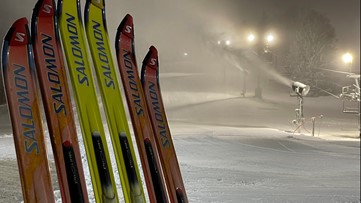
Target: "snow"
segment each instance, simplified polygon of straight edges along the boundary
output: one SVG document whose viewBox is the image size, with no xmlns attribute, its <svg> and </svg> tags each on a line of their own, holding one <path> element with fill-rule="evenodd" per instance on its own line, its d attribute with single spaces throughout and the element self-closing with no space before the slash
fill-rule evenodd
<svg viewBox="0 0 361 203">
<path fill-rule="evenodd" d="M 302 136 L 294 136 L 272 129 L 261 129 L 256 128 L 240 129 L 229 127 L 219 127 L 209 126 L 203 127 L 205 133 L 187 134 L 188 139 L 176 139 L 179 159 L 181 163 L 189 197 L 195 202 L 336 202 L 355 201 L 359 200 L 359 155 L 357 148 L 336 145 L 324 146 L 320 140 Z"/>
<path fill-rule="evenodd" d="M 241 98 L 237 93 L 187 92 L 170 92 L 164 91 L 163 96 L 166 106 L 172 134 L 188 197 L 191 202 L 360 202 L 360 148 L 358 116 L 341 113 L 338 100 L 329 97 L 305 98 L 305 110 L 306 120 L 313 116 L 323 114 L 324 118 L 316 123 L 316 130 L 315 137 L 303 129 L 298 133 L 293 133 L 294 126 L 290 123 L 294 117 L 295 99 L 287 94 L 265 94 L 263 100 L 258 100 L 252 97 Z M 13 141 L 9 133 L 0 134 L 0 160 L 15 160 L 15 155 Z M 94 202 L 89 171 L 87 165 L 84 147 L 82 151 L 83 163 L 90 200 Z M 110 139 L 107 139 L 112 161 L 119 196 L 122 202 L 122 192 L 114 157 L 112 151 Z M 61 202 L 59 189 L 54 192 L 57 202 Z M 7 115 L 2 113 L 2 121 L 6 122 Z M 49 138 L 48 143 L 48 152 L 51 153 Z M 311 128 L 308 122 L 306 128 Z M 48 159 L 53 160 L 51 154 Z M 106 132 L 108 127 L 104 125 Z"/>
</svg>

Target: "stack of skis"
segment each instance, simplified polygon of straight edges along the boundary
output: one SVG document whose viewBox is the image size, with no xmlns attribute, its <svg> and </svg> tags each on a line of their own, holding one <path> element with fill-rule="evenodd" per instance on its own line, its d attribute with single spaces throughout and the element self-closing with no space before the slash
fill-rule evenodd
<svg viewBox="0 0 361 203">
<path fill-rule="evenodd" d="M 57 9 L 54 0 L 38 0 L 33 11 L 30 30 L 27 18 L 22 18 L 14 22 L 4 39 L 2 54 L 2 66 L 4 82 L 11 119 L 23 194 L 24 202 L 55 202 L 47 157 L 45 140 L 42 125 L 38 94 L 39 87 L 47 121 L 61 194 L 62 202 L 74 203 L 89 202 L 82 165 L 78 138 L 71 103 L 70 89 L 66 72 L 69 73 L 90 172 L 94 195 L 96 202 L 119 202 L 114 176 L 119 175 L 125 202 L 146 202 L 142 184 L 117 77 L 111 52 L 106 24 L 104 0 L 87 0 L 84 11 L 84 28 L 79 0 L 58 0 Z M 166 117 L 159 85 L 158 68 L 158 54 L 156 48 L 151 46 L 143 62 L 140 79 L 137 66 L 134 48 L 134 35 L 133 18 L 127 14 L 117 29 L 115 44 L 119 70 L 133 126 L 134 133 L 150 202 L 188 202 L 186 193 Z M 114 174 L 113 171 L 98 103 L 96 89 L 91 67 L 95 70 L 104 109 L 117 167 L 119 174 Z M 88 54 L 89 47 L 94 67 L 90 61 Z"/>
</svg>

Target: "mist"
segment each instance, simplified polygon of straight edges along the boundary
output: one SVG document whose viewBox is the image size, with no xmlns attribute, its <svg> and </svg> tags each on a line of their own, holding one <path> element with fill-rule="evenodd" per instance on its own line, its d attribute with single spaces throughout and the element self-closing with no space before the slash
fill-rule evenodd
<svg viewBox="0 0 361 203">
<path fill-rule="evenodd" d="M 281 76 L 268 64 L 262 63 L 258 56 L 248 52 L 242 56 L 248 60 L 247 64 L 242 64 L 239 60 L 238 50 L 248 50 L 244 35 L 254 29 L 254 25 L 264 11 L 276 13 L 293 5 L 303 5 L 307 3 L 297 3 L 297 1 L 286 1 L 276 0 L 271 2 L 262 0 L 251 3 L 246 0 L 238 1 L 230 0 L 226 1 L 204 0 L 195 1 L 187 0 L 183 1 L 167 0 L 132 1 L 106 0 L 106 7 L 107 22 L 113 56 L 115 56 L 114 45 L 114 40 L 117 27 L 124 16 L 129 13 L 134 17 L 136 44 L 136 54 L 139 67 L 150 46 L 153 45 L 159 50 L 161 80 L 164 74 L 164 80 L 171 80 L 172 82 L 163 81 L 163 89 L 168 90 L 187 90 L 238 91 L 242 84 L 243 75 L 247 72 L 248 88 L 253 89 L 257 71 L 261 71 L 265 83 L 269 79 L 289 87 L 290 80 Z M 31 11 L 37 0 L 14 0 L 2 2 L 0 18 L 1 25 L 0 33 L 2 37 L 15 19 L 25 16 L 31 19 Z M 216 46 L 216 41 L 230 40 L 232 44 L 232 49 L 237 51 L 237 53 Z M 85 1 L 81 1 L 83 10 Z M 308 2 L 310 6 L 316 6 Z"/>
</svg>

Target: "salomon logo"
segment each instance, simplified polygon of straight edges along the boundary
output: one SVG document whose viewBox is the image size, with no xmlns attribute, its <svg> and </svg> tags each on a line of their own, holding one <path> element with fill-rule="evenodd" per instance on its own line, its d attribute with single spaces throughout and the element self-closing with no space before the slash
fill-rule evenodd
<svg viewBox="0 0 361 203">
<path fill-rule="evenodd" d="M 29 93 L 29 86 L 32 84 L 28 84 L 28 80 L 25 74 L 26 69 L 24 66 L 13 64 L 14 68 L 14 81 L 16 89 L 15 89 L 17 97 L 18 107 L 18 111 L 21 125 L 24 129 L 21 129 L 23 138 L 24 139 L 23 143 L 25 148 L 26 153 L 34 153 L 39 156 L 40 151 L 36 137 L 39 132 L 37 132 L 33 116 L 32 102 Z"/>
<path fill-rule="evenodd" d="M 128 25 L 125 27 L 125 32 L 129 33 L 130 34 L 132 30 L 132 27 Z"/>
<path fill-rule="evenodd" d="M 69 38 L 71 49 L 71 53 L 74 59 L 73 63 L 75 63 L 77 67 L 76 66 L 77 77 L 79 84 L 83 84 L 87 86 L 89 86 L 89 82 L 86 70 L 82 47 L 81 46 L 80 41 L 79 43 L 78 29 L 75 23 L 76 18 L 70 14 L 66 13 L 67 17 L 66 21 L 67 23 L 67 30 L 69 34 Z"/>
<path fill-rule="evenodd" d="M 139 89 L 138 84 L 135 79 L 135 75 L 136 73 L 133 69 L 133 65 L 132 60 L 128 51 L 127 50 L 123 50 L 124 53 L 123 54 L 124 61 L 123 61 L 126 68 L 126 72 L 128 80 L 128 84 L 131 91 L 133 91 L 132 95 L 134 104 L 135 104 L 135 109 L 138 116 L 143 115 L 144 115 L 144 111 L 142 106 L 140 90 Z"/>
<path fill-rule="evenodd" d="M 152 66 L 156 65 L 157 60 L 154 58 L 153 57 L 150 61 L 150 65 L 152 65 Z"/>
<path fill-rule="evenodd" d="M 113 75 L 111 71 L 110 64 L 111 61 L 109 59 L 106 51 L 107 51 L 105 46 L 104 39 L 102 32 L 100 29 L 101 24 L 93 20 L 92 22 L 93 24 L 93 34 L 96 41 L 96 50 L 94 51 L 98 51 L 97 55 L 99 60 L 102 64 L 101 65 L 101 70 L 103 74 L 104 78 L 104 82 L 107 88 L 108 87 L 114 89 L 115 89 L 115 85 L 112 76 Z"/>
<path fill-rule="evenodd" d="M 149 94 L 151 98 L 152 107 L 154 111 L 154 115 L 155 119 L 157 122 L 157 127 L 159 131 L 162 144 L 163 147 L 170 147 L 170 142 L 169 142 L 167 134 L 168 134 L 167 129 L 167 127 L 161 111 L 160 104 L 158 98 L 158 94 L 155 88 L 156 88 L 156 86 L 153 82 L 149 82 Z"/>
<path fill-rule="evenodd" d="M 48 13 L 46 14 L 50 14 L 52 10 L 52 6 L 48 4 L 45 4 L 43 8 L 43 12 Z"/>
<path fill-rule="evenodd" d="M 53 42 L 53 38 L 52 37 L 45 34 L 41 34 L 41 38 L 43 54 L 47 70 L 47 77 L 49 84 L 50 85 L 46 88 L 50 88 L 51 92 L 51 96 L 53 100 L 53 108 L 56 113 L 61 113 L 61 112 L 65 115 L 67 114 L 66 111 L 65 105 L 63 99 L 63 92 L 61 84 L 61 79 L 59 75 L 58 70 L 56 58 L 56 53 L 54 47 L 52 43 Z"/>
<path fill-rule="evenodd" d="M 24 42 L 25 38 L 26 35 L 23 33 L 17 32 L 16 35 L 15 41 L 22 42 Z"/>
</svg>

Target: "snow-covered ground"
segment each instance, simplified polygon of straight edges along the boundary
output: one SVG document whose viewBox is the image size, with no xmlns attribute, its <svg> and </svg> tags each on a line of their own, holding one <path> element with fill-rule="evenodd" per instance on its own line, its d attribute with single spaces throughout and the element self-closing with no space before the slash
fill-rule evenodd
<svg viewBox="0 0 361 203">
<path fill-rule="evenodd" d="M 208 92 L 163 92 L 171 129 L 187 192 L 190 202 L 360 202 L 360 159 L 359 116 L 341 113 L 341 102 L 331 97 L 305 98 L 306 127 L 301 129 L 301 133 L 293 133 L 294 127 L 291 122 L 294 117 L 294 109 L 296 105 L 296 99 L 285 93 L 275 95 L 265 93 L 262 101 L 249 96 L 245 98 L 241 97 L 235 92 L 212 93 Z M 6 165 L 0 168 L 0 186 L 0 202 L 21 202 L 21 193 L 15 160 L 15 153 L 6 109 L 3 105 L 1 112 L 0 149 L 0 161 Z M 322 115 L 322 119 L 316 120 L 315 137 L 310 135 L 310 117 Z M 89 189 L 91 191 L 90 178 L 84 163 Z M 119 196 L 121 196 L 121 187 L 117 179 Z M 59 199 L 59 191 L 55 191 Z M 5 177 L 12 177 L 11 181 Z"/>
<path fill-rule="evenodd" d="M 195 132 L 181 133 L 175 133 L 175 138 L 188 194 L 192 202 L 358 202 L 360 198 L 360 171 L 359 148 L 358 143 L 331 143 L 301 135 L 292 135 L 274 129 L 264 128 L 237 128 L 229 127 L 197 126 Z"/>
</svg>

